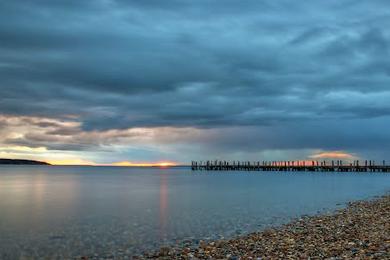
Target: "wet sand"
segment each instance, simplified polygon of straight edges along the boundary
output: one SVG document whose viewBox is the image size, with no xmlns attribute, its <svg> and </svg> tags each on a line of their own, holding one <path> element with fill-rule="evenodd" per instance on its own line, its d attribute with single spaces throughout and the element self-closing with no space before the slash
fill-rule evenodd
<svg viewBox="0 0 390 260">
<path fill-rule="evenodd" d="M 142 256 L 135 257 L 135 259 L 390 259 L 390 194 L 370 201 L 361 201 L 350 203 L 345 209 L 339 210 L 330 215 L 321 215 L 301 218 L 282 226 L 269 229 L 233 239 L 208 242 L 201 241 L 197 247 L 164 247 L 158 251 L 147 253 Z"/>
</svg>

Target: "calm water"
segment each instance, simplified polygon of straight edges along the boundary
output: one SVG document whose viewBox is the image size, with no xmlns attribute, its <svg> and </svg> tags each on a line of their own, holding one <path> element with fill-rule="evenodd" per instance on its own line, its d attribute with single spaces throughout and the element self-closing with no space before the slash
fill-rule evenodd
<svg viewBox="0 0 390 260">
<path fill-rule="evenodd" d="M 58 167 L 36 166 L 0 166 L 0 259 L 12 259 L 25 256 L 40 257 L 76 257 L 81 255 L 111 257 L 134 254 L 166 244 L 180 243 L 184 240 L 195 242 L 200 239 L 213 239 L 223 237 L 230 237 L 252 231 L 259 230 L 271 225 L 284 223 L 303 214 L 313 214 L 342 207 L 348 201 L 371 198 L 390 190 L 390 174 L 376 173 L 311 173 L 245 172 L 213 173 L 199 172 L 193 173 L 187 168 L 166 169 L 111 167 Z"/>
</svg>

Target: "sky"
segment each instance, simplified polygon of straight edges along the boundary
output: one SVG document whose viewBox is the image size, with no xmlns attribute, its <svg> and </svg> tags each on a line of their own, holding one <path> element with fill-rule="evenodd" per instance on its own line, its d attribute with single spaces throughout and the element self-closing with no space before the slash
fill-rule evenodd
<svg viewBox="0 0 390 260">
<path fill-rule="evenodd" d="M 58 164 L 128 164 L 166 162 L 185 164 L 193 160 L 221 159 L 228 160 L 295 160 L 341 158 L 346 160 L 357 159 L 390 159 L 390 4 L 388 0 L 359 1 L 339 0 L 286 1 L 180 0 L 161 1 L 157 0 L 99 0 L 91 1 L 69 0 L 1 0 L 0 5 L 0 157 L 36 159 Z"/>
</svg>

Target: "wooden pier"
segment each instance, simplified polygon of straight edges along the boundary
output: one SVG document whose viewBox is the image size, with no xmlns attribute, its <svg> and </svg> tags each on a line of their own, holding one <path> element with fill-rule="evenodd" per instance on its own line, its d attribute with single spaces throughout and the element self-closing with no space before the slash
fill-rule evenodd
<svg viewBox="0 0 390 260">
<path fill-rule="evenodd" d="M 375 161 L 369 160 L 365 160 L 362 165 L 358 160 L 349 163 L 345 163 L 341 160 L 333 161 L 260 161 L 255 162 L 243 161 L 232 161 L 234 162 L 216 160 L 214 161 L 191 161 L 191 169 L 194 171 L 300 171 L 323 172 L 390 172 L 390 165 L 386 165 L 385 160 L 379 165 L 375 164 Z"/>
</svg>

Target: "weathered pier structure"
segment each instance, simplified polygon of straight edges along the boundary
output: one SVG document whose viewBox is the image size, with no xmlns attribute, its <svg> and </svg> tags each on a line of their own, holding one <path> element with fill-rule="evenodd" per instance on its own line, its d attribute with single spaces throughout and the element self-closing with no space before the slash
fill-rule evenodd
<svg viewBox="0 0 390 260">
<path fill-rule="evenodd" d="M 386 161 L 383 161 L 379 164 L 372 160 L 367 160 L 363 161 L 355 160 L 355 161 L 346 163 L 341 160 L 331 161 L 259 161 L 255 162 L 245 161 L 227 161 L 215 160 L 213 161 L 210 160 L 206 161 L 191 161 L 191 169 L 194 171 L 297 171 L 332 172 L 390 172 L 390 165 L 386 165 Z"/>
</svg>

